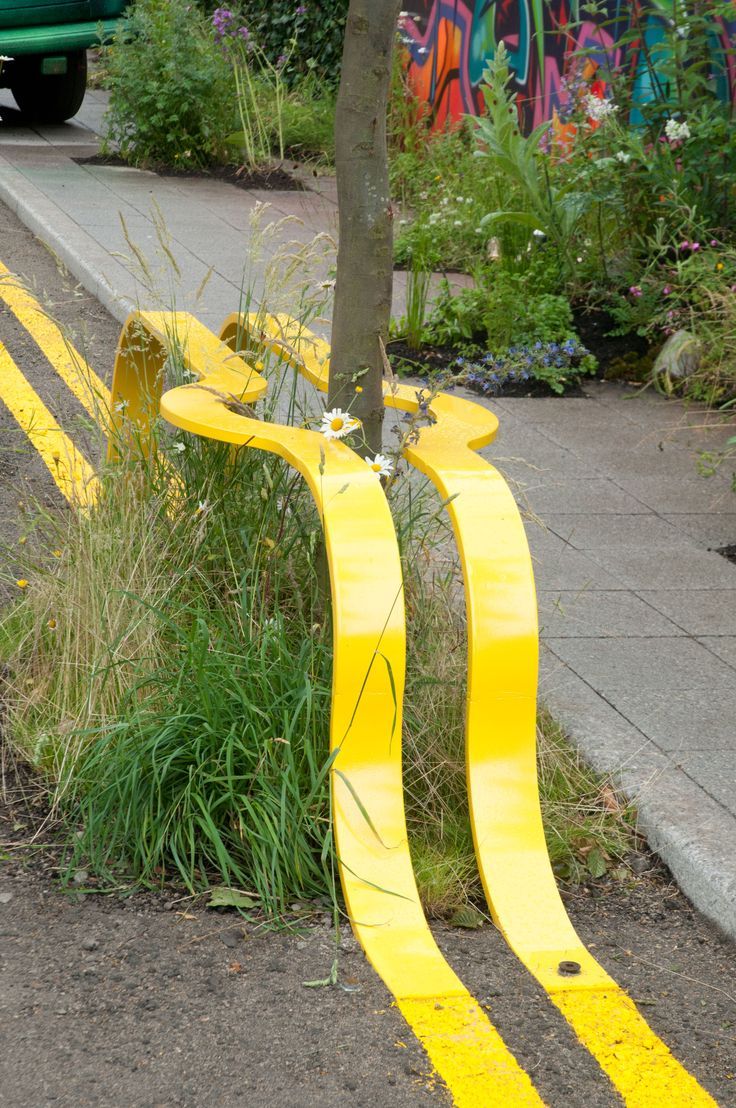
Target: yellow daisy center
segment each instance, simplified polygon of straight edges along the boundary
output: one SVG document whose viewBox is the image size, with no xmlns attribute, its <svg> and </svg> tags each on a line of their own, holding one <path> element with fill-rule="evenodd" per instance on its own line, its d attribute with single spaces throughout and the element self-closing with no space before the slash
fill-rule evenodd
<svg viewBox="0 0 736 1108">
<path fill-rule="evenodd" d="M 331 420 L 330 426 L 333 431 L 338 431 L 344 428 L 344 421 L 342 417 L 336 417 Z"/>
<path fill-rule="evenodd" d="M 370 468 L 375 472 L 380 472 L 381 468 L 381 464 L 376 462 L 372 462 L 374 463 L 371 463 Z"/>
</svg>

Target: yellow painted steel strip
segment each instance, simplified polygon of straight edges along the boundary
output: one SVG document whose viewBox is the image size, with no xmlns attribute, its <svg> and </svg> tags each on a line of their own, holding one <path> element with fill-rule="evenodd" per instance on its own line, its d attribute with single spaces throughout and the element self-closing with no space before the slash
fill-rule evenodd
<svg viewBox="0 0 736 1108">
<path fill-rule="evenodd" d="M 352 926 L 374 968 L 381 976 L 461 1108 L 542 1105 L 539 1096 L 478 1003 L 473 999 L 440 953 L 422 911 L 409 854 L 404 809 L 401 758 L 401 711 L 405 666 L 405 629 L 401 569 L 393 521 L 380 484 L 361 458 L 343 444 L 303 429 L 268 424 L 227 409 L 228 396 L 254 399 L 266 385 L 262 378 L 228 350 L 225 358 L 201 326 L 189 317 L 137 312 L 129 320 L 120 343 L 113 384 L 113 406 L 124 400 L 142 435 L 158 410 L 173 425 L 197 435 L 278 454 L 304 476 L 323 521 L 333 600 L 334 652 L 330 747 L 337 754 L 332 771 L 333 816 L 340 876 Z M 187 365 L 203 379 L 203 384 L 188 384 L 161 394 L 162 367 L 174 328 Z"/>
<path fill-rule="evenodd" d="M 99 481 L 87 460 L 61 428 L 51 413 L 20 371 L 4 346 L 0 342 L 0 398 L 40 455 L 56 484 L 69 502 L 80 508 L 88 508 L 96 500 L 99 490 Z"/>
<path fill-rule="evenodd" d="M 0 261 L 0 297 L 35 341 L 54 369 L 64 381 L 72 393 L 94 419 L 104 428 L 110 407 L 110 392 L 86 360 L 64 336 L 61 330 L 39 302 L 22 286 L 17 277 Z"/>
<path fill-rule="evenodd" d="M 712 1106 L 716 1102 L 681 1065 L 643 1019 L 633 1003 L 581 943 L 563 906 L 550 863 L 541 819 L 536 764 L 536 719 L 538 644 L 537 612 L 531 558 L 520 514 L 504 478 L 474 451 L 494 440 L 499 420 L 486 408 L 455 396 L 439 395 L 430 402 L 436 424 L 421 429 L 417 442 L 406 447 L 405 457 L 433 482 L 447 504 L 461 557 L 467 606 L 469 663 L 466 720 L 466 758 L 471 820 L 480 873 L 492 915 L 513 950 L 544 988 L 631 1108 L 677 1105 Z M 272 345 L 320 389 L 328 388 L 328 345 L 284 316 L 230 317 L 225 321 L 223 332 L 250 331 L 266 345 Z M 399 385 L 385 390 L 385 405 L 416 412 L 418 390 Z M 560 962 L 577 962 L 581 971 L 571 978 L 560 975 Z"/>
<path fill-rule="evenodd" d="M 632 1002 L 581 943 L 563 906 L 549 860 L 541 818 L 536 769 L 537 617 L 531 560 L 521 518 L 506 482 L 494 468 L 462 445 L 477 434 L 477 420 L 464 421 L 466 400 L 443 396 L 431 405 L 439 423 L 421 430 L 417 444 L 407 447 L 406 457 L 430 477 L 447 503 L 462 560 L 465 583 L 469 647 L 468 699 L 466 713 L 466 760 L 472 826 L 480 873 L 492 915 L 513 950 L 539 981 L 631 1108 L 654 1108 L 661 1105 L 715 1105 L 715 1101 L 681 1065 L 643 1019 Z M 568 978 L 559 971 L 561 962 L 576 962 L 581 972 Z"/>
</svg>

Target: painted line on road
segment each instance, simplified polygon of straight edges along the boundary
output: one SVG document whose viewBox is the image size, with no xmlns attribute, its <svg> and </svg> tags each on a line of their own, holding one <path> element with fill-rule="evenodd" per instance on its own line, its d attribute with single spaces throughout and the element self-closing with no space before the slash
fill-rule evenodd
<svg viewBox="0 0 736 1108">
<path fill-rule="evenodd" d="M 96 501 L 99 490 L 99 481 L 91 465 L 66 434 L 12 359 L 4 345 L 0 341 L 0 398 L 41 457 L 57 486 L 71 505 L 87 509 Z"/>
<path fill-rule="evenodd" d="M 0 261 L 0 298 L 12 312 L 24 329 L 28 332 L 54 369 L 84 408 L 103 429 L 107 426 L 107 418 L 110 408 L 110 392 L 86 360 L 76 349 L 39 301 L 22 285 L 19 278 Z"/>
</svg>

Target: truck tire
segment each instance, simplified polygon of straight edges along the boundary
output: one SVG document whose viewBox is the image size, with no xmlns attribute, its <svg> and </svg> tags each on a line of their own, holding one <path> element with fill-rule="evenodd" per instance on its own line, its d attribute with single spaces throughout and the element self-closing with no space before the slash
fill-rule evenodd
<svg viewBox="0 0 736 1108">
<path fill-rule="evenodd" d="M 78 112 L 85 94 L 87 77 L 87 51 L 79 50 L 67 54 L 67 70 L 65 74 L 47 75 L 41 72 L 43 57 L 38 55 L 17 58 L 14 62 L 10 88 L 17 105 L 24 117 L 30 121 L 45 123 L 59 123 L 68 120 Z"/>
</svg>

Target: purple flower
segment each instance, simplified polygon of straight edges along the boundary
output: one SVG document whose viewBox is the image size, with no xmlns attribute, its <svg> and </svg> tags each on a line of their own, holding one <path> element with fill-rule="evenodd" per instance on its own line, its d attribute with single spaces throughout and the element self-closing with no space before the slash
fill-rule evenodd
<svg viewBox="0 0 736 1108">
<path fill-rule="evenodd" d="M 719 245 L 718 240 L 714 239 L 710 240 L 710 246 L 712 247 L 716 247 Z"/>
<path fill-rule="evenodd" d="M 679 250 L 684 251 L 690 248 L 690 243 L 686 240 L 681 243 Z"/>
<path fill-rule="evenodd" d="M 276 62 L 277 67 L 280 67 L 284 65 L 288 57 L 284 54 L 280 54 Z"/>
<path fill-rule="evenodd" d="M 698 242 L 693 242 L 690 247 L 691 251 L 696 252 L 700 250 L 700 243 Z"/>
<path fill-rule="evenodd" d="M 305 14 L 307 11 L 307 5 L 301 4 L 297 6 L 295 13 L 297 16 Z"/>
<path fill-rule="evenodd" d="M 640 297 L 642 294 L 642 290 L 640 286 L 631 286 L 629 289 L 629 293 L 636 298 Z"/>
<path fill-rule="evenodd" d="M 670 295 L 671 291 L 672 291 L 670 286 L 666 285 L 663 289 L 662 292 L 663 296 L 667 296 Z"/>
</svg>

